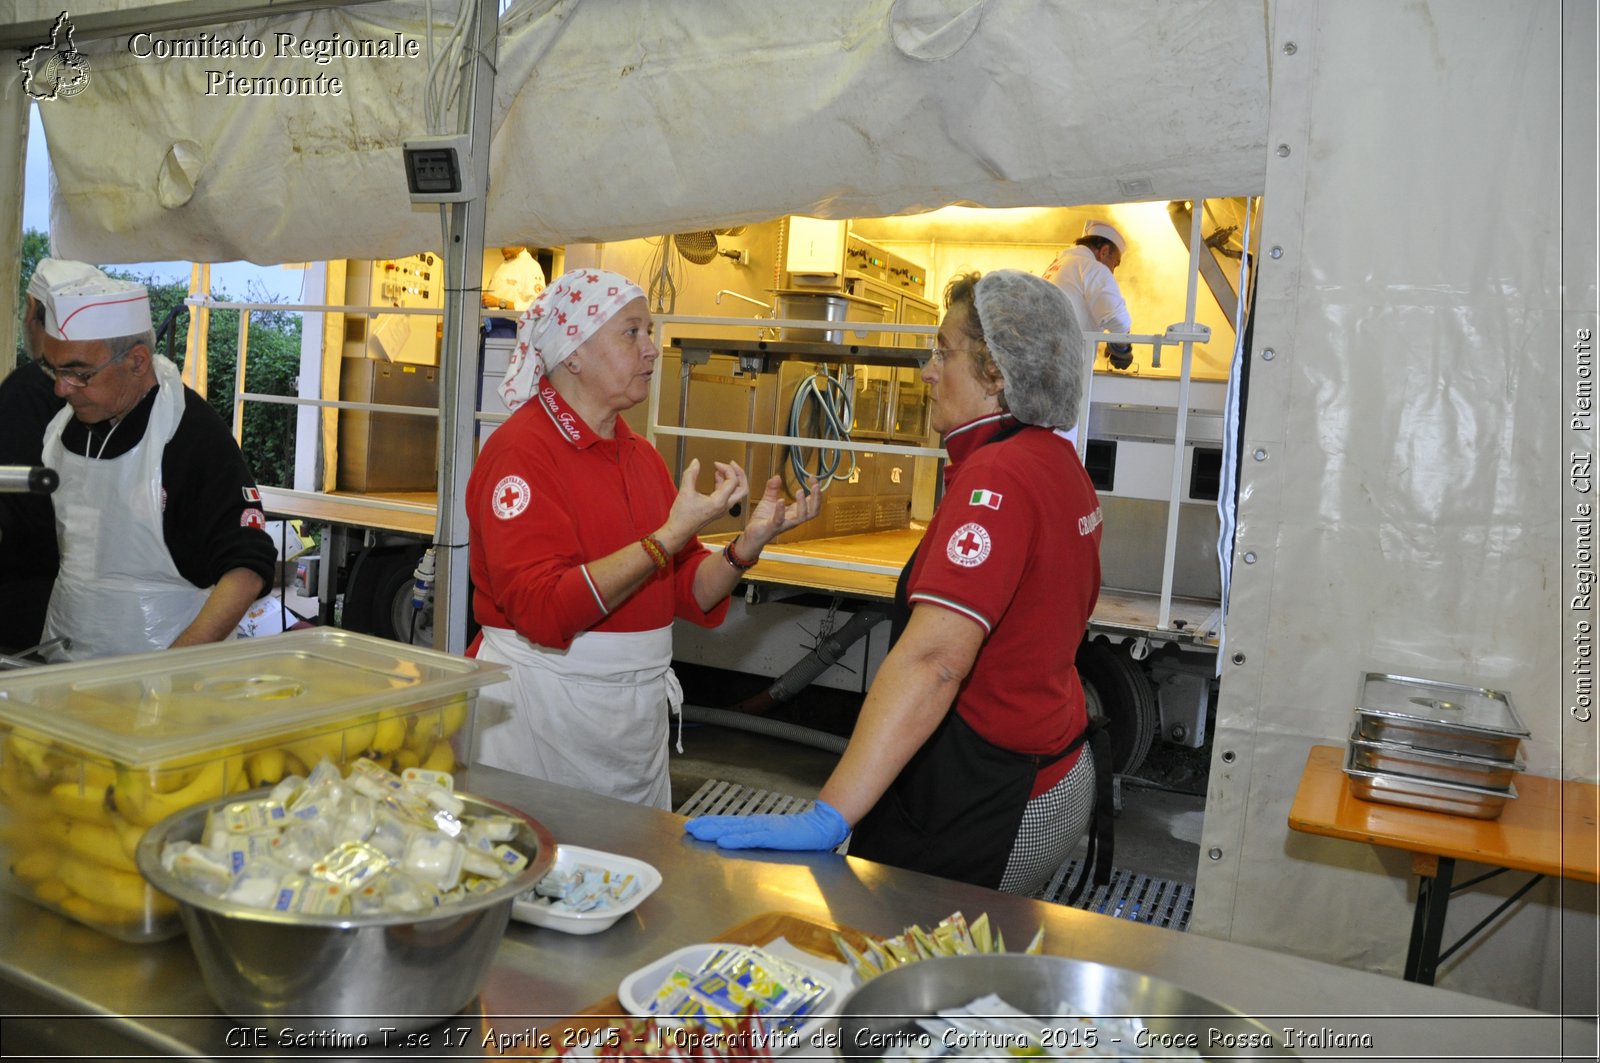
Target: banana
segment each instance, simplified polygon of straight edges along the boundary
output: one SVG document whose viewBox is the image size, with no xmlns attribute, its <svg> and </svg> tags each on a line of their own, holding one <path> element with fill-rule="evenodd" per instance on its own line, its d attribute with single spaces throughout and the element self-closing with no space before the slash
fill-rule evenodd
<svg viewBox="0 0 1600 1063">
<path fill-rule="evenodd" d="M 428 758 L 437 742 L 431 734 L 414 735 L 408 737 L 406 743 L 397 754 L 397 759 L 403 754 L 409 753 L 416 758 L 416 766 L 421 766 Z"/>
<path fill-rule="evenodd" d="M 51 877 L 40 881 L 34 888 L 34 893 L 37 898 L 48 904 L 59 904 L 72 894 L 70 890 L 60 878 Z"/>
<path fill-rule="evenodd" d="M 59 821 L 62 839 L 67 849 L 77 856 L 96 864 L 126 872 L 137 873 L 137 864 L 124 850 L 121 836 L 112 826 L 69 818 Z"/>
<path fill-rule="evenodd" d="M 435 744 L 432 750 L 419 766 L 423 770 L 447 772 L 453 772 L 455 765 L 455 760 L 452 748 L 448 742 L 441 740 Z"/>
<path fill-rule="evenodd" d="M 53 745 L 51 740 L 41 734 L 22 727 L 14 727 L 7 739 L 8 752 L 14 754 L 33 775 L 39 781 L 47 780 L 53 775 L 55 768 L 47 760 Z"/>
<path fill-rule="evenodd" d="M 281 748 L 288 754 L 292 755 L 307 767 L 313 766 L 327 758 L 335 763 L 342 763 L 348 757 L 352 759 L 359 753 L 359 749 L 345 750 L 345 731 L 333 730 L 297 738 L 285 743 Z"/>
<path fill-rule="evenodd" d="M 65 857 L 61 863 L 60 878 L 75 893 L 98 905 L 128 912 L 142 912 L 149 911 L 161 914 L 176 910 L 175 902 L 149 887 L 140 875 L 109 868 L 72 857 Z"/>
<path fill-rule="evenodd" d="M 74 781 L 57 783 L 50 791 L 50 800 L 56 810 L 67 817 L 100 825 L 109 828 L 111 821 L 111 812 L 108 806 L 107 786 L 102 785 L 97 788 L 83 787 Z"/>
<path fill-rule="evenodd" d="M 359 721 L 344 730 L 344 760 L 352 760 L 373 747 L 378 726 L 378 722 L 375 716 Z"/>
<path fill-rule="evenodd" d="M 406 736 L 407 724 L 406 719 L 396 711 L 392 710 L 381 715 L 377 723 L 370 746 L 371 750 L 381 756 L 391 754 L 402 747 Z"/>
<path fill-rule="evenodd" d="M 462 694 L 445 706 L 441 712 L 440 733 L 442 737 L 448 737 L 456 733 L 465 722 L 469 707 L 469 695 Z"/>
<path fill-rule="evenodd" d="M 18 821 L 35 821 L 53 815 L 53 807 L 45 794 L 36 790 L 38 783 L 29 775 L 25 775 L 16 758 L 7 755 L 0 759 L 0 807 L 9 806 Z"/>
<path fill-rule="evenodd" d="M 156 793 L 169 793 L 183 790 L 205 771 L 206 765 L 222 754 L 208 754 L 198 757 L 168 760 L 156 767 L 138 772 L 143 789 Z"/>
<path fill-rule="evenodd" d="M 56 873 L 62 856 L 54 845 L 47 846 L 33 849 L 15 858 L 11 865 L 11 871 L 17 878 L 30 882 L 38 882 L 49 878 Z"/>
<path fill-rule="evenodd" d="M 131 822 L 120 816 L 112 815 L 112 827 L 116 831 L 122 851 L 129 861 L 134 861 L 137 847 L 145 832 L 145 827 Z"/>
<path fill-rule="evenodd" d="M 413 715 L 409 718 L 410 728 L 404 744 L 409 747 L 426 751 L 441 733 L 442 715 L 440 709 L 430 709 Z"/>
<path fill-rule="evenodd" d="M 119 926 L 142 917 L 143 913 L 116 909 L 96 903 L 76 894 L 71 894 L 56 902 L 62 911 L 81 922 L 94 927 Z M 68 889 L 63 883 L 62 889 Z"/>
<path fill-rule="evenodd" d="M 399 775 L 406 767 L 420 767 L 421 760 L 416 751 L 407 746 L 395 751 L 393 757 L 393 771 Z"/>
<path fill-rule="evenodd" d="M 256 787 L 273 785 L 280 781 L 286 773 L 287 755 L 281 746 L 257 751 L 249 756 L 246 762 L 246 770 L 251 784 Z"/>
<path fill-rule="evenodd" d="M 86 788 L 98 790 L 102 792 L 108 787 L 114 785 L 116 780 L 116 772 L 111 766 L 98 761 L 84 759 L 79 764 L 79 770 L 66 772 L 66 776 L 78 775 L 76 781 Z"/>
<path fill-rule="evenodd" d="M 413 725 L 404 742 L 404 747 L 416 750 L 421 757 L 425 757 L 440 734 L 439 717 L 436 712 L 431 712 L 413 718 Z"/>
<path fill-rule="evenodd" d="M 243 771 L 243 756 L 218 757 L 207 763 L 189 783 L 181 789 L 166 793 L 154 792 L 146 787 L 144 774 L 129 773 L 115 791 L 116 809 L 133 822 L 151 827 L 167 816 L 196 804 L 219 798 Z"/>
</svg>

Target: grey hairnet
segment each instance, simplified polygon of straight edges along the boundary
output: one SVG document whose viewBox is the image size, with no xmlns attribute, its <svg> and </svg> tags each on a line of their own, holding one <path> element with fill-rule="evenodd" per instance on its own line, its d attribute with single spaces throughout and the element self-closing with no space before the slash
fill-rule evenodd
<svg viewBox="0 0 1600 1063">
<path fill-rule="evenodd" d="M 1083 383 L 1085 339 L 1064 293 L 1053 283 L 1019 270 L 998 270 L 985 274 L 974 286 L 974 306 L 987 345 L 1001 373 L 1010 412 L 1022 423 L 1071 430 L 1076 424 Z"/>
</svg>

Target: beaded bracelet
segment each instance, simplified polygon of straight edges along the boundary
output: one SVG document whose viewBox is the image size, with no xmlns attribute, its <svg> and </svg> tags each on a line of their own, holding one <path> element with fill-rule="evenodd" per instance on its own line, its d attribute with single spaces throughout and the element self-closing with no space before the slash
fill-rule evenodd
<svg viewBox="0 0 1600 1063">
<path fill-rule="evenodd" d="M 669 557 L 663 545 L 652 534 L 640 539 L 640 544 L 645 550 L 658 571 L 663 571 L 668 567 Z"/>
<path fill-rule="evenodd" d="M 723 556 L 730 566 L 738 572 L 745 572 L 756 565 L 759 558 L 746 562 L 739 559 L 733 548 L 739 537 L 735 536 L 735 540 L 731 541 L 724 547 Z"/>
</svg>

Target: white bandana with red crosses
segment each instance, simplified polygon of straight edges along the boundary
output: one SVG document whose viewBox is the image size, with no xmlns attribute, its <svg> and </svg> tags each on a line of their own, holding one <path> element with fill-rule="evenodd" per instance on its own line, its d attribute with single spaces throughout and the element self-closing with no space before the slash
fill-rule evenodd
<svg viewBox="0 0 1600 1063">
<path fill-rule="evenodd" d="M 510 356 L 506 376 L 498 390 L 508 409 L 513 411 L 537 393 L 540 378 L 563 362 L 625 305 L 644 296 L 643 290 L 621 275 L 604 269 L 578 269 L 565 273 L 542 292 L 519 319 L 516 345 Z"/>
</svg>

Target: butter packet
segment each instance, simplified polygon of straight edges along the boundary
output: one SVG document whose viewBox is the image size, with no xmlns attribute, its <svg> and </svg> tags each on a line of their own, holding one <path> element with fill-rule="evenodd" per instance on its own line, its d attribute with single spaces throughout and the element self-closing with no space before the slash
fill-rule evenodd
<svg viewBox="0 0 1600 1063">
<path fill-rule="evenodd" d="M 770 1029 L 793 1029 L 828 1000 L 832 990 L 796 965 L 756 948 L 729 946 L 717 949 L 695 972 L 677 968 L 665 981 L 651 1005 L 652 1013 L 661 1018 L 692 1019 L 727 1019 L 750 1013 Z"/>
</svg>

